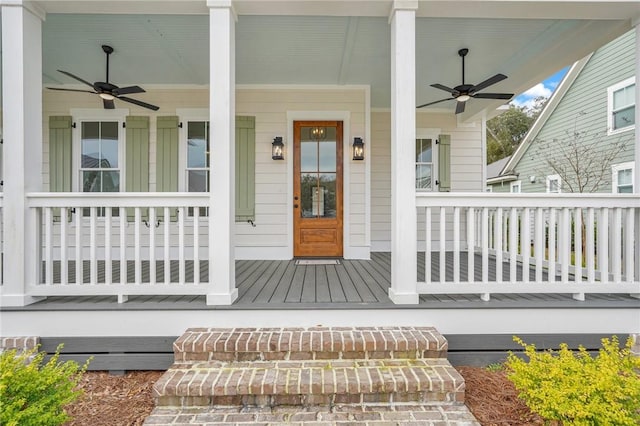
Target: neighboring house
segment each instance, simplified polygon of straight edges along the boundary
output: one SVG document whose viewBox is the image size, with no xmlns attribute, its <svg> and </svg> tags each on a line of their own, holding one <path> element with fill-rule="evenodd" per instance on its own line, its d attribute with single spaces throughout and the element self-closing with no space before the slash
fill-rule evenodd
<svg viewBox="0 0 640 426">
<path fill-rule="evenodd" d="M 639 333 L 640 272 L 633 254 L 640 207 L 639 195 L 602 198 L 556 196 L 539 198 L 485 193 L 485 121 L 505 100 L 482 99 L 482 93 L 520 93 L 555 70 L 566 66 L 634 28 L 640 20 L 637 3 L 582 0 L 567 2 L 505 0 L 501 2 L 385 0 L 288 0 L 42 1 L 0 0 L 2 41 L 3 190 L 0 319 L 3 334 L 59 337 L 179 336 L 188 326 L 268 326 L 430 324 L 449 334 L 526 334 Z M 569 237 L 557 242 L 558 259 L 542 250 L 542 218 L 550 207 L 567 214 L 584 206 L 597 207 L 596 216 L 623 212 L 624 245 L 613 237 L 609 247 L 599 230 L 598 265 L 579 270 L 571 266 Z M 468 48 L 464 84 L 478 84 L 495 75 L 500 82 L 468 95 L 432 87 L 433 83 L 455 88 L 463 81 L 459 51 Z M 625 74 L 609 82 L 612 87 L 634 75 L 632 55 L 607 61 Z M 119 94 L 104 83 L 106 59 L 100 45 L 112 45 L 108 82 L 128 88 Z M 533 237 L 517 239 L 519 222 Z M 608 265 L 602 249 L 621 256 Z M 570 229 L 564 216 L 558 218 L 558 232 Z M 416 106 L 444 98 L 449 101 L 416 110 Z"/>
<path fill-rule="evenodd" d="M 541 192 L 554 193 L 573 192 L 632 193 L 635 169 L 634 160 L 636 103 L 636 37 L 634 31 L 630 31 L 577 62 L 573 65 L 518 148 L 508 161 L 501 163 L 499 173 L 490 173 L 487 165 L 487 186 L 494 192 Z M 575 161 L 577 172 L 572 171 L 570 167 L 560 173 L 549 164 L 553 162 L 568 164 L 574 152 L 579 154 Z M 584 182 L 589 177 L 592 181 L 579 185 L 575 178 L 578 174 Z M 571 181 L 563 183 L 563 176 Z M 591 160 L 598 160 L 591 164 L 587 164 Z M 595 183 L 601 177 L 602 182 Z"/>
</svg>

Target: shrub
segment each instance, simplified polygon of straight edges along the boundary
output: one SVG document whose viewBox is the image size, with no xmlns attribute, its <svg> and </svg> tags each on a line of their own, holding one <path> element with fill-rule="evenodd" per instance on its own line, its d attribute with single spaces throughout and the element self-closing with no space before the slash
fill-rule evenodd
<svg viewBox="0 0 640 426">
<path fill-rule="evenodd" d="M 577 352 L 570 351 L 566 344 L 561 344 L 558 352 L 551 351 L 537 352 L 535 346 L 524 343 L 521 339 L 514 337 L 514 341 L 524 347 L 524 353 L 528 361 L 519 358 L 510 352 L 506 365 L 508 369 L 508 377 L 519 391 L 519 395 L 532 411 L 547 419 L 574 425 L 626 425 L 635 426 L 640 424 L 640 358 L 634 357 L 630 351 L 632 341 L 628 340 L 626 346 L 620 349 L 618 340 L 615 336 L 611 339 L 602 339 L 602 347 L 595 359 L 581 346 Z"/>
<path fill-rule="evenodd" d="M 19 353 L 14 350 L 7 351 L 0 354 L 0 403 L 2 407 L 0 411 L 0 424 L 10 426 L 18 425 L 22 426 L 36 425 L 40 426 L 59 425 L 71 418 L 63 408 L 80 396 L 82 391 L 76 388 L 82 375 L 86 369 L 89 361 L 81 368 L 75 361 L 59 362 L 60 345 L 55 353 L 47 363 L 43 363 L 46 352 L 39 352 L 35 349 Z"/>
</svg>

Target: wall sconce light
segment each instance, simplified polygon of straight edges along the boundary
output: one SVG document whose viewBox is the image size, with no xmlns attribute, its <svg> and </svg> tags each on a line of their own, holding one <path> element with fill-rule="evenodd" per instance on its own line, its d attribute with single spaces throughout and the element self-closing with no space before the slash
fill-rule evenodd
<svg viewBox="0 0 640 426">
<path fill-rule="evenodd" d="M 273 139 L 272 146 L 272 159 L 275 160 L 284 160 L 284 145 L 281 137 L 278 136 Z"/>
<path fill-rule="evenodd" d="M 353 147 L 353 160 L 364 160 L 364 144 L 361 137 L 356 137 L 354 138 Z"/>
<path fill-rule="evenodd" d="M 533 175 L 529 177 L 530 183 L 534 184 L 535 182 L 536 184 L 536 176 Z"/>
</svg>

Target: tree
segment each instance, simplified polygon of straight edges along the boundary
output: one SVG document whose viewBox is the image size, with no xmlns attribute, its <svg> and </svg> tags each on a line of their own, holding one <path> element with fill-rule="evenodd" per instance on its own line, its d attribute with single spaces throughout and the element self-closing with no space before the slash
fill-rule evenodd
<svg viewBox="0 0 640 426">
<path fill-rule="evenodd" d="M 505 157 L 512 155 L 515 150 L 539 115 L 547 99 L 543 97 L 539 97 L 535 99 L 533 106 L 530 107 L 510 105 L 509 109 L 498 116 L 487 121 L 487 165 Z"/>
</svg>

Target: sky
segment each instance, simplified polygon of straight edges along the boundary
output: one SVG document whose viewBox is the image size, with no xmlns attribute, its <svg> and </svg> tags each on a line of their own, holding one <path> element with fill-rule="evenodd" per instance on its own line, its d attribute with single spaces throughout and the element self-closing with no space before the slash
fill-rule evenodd
<svg viewBox="0 0 640 426">
<path fill-rule="evenodd" d="M 537 84 L 523 93 L 515 97 L 510 103 L 513 105 L 520 107 L 531 107 L 533 104 L 536 98 L 542 96 L 546 98 L 550 97 L 557 87 L 570 67 L 565 67 L 543 81 Z"/>
</svg>

